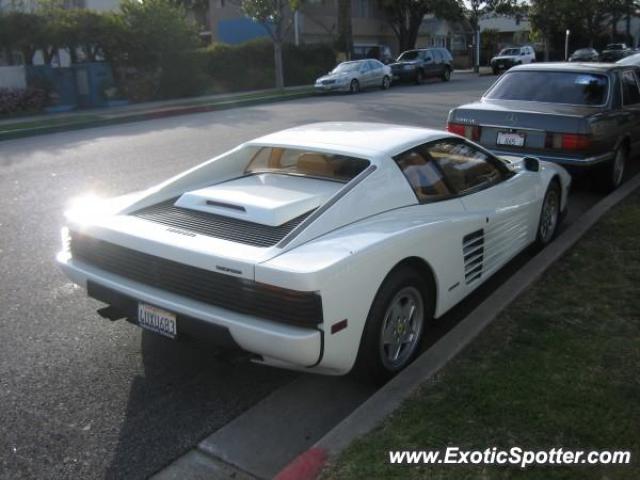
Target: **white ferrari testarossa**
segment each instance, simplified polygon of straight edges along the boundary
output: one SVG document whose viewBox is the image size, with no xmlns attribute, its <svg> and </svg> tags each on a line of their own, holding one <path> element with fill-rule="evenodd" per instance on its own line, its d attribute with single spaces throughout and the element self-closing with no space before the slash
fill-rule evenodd
<svg viewBox="0 0 640 480">
<path fill-rule="evenodd" d="M 109 305 L 98 312 L 109 319 L 126 318 L 144 328 L 174 338 L 193 336 L 250 351 L 256 361 L 271 365 L 342 375 L 355 368 L 377 379 L 388 378 L 408 364 L 418 352 L 426 324 L 449 310 L 519 252 L 532 244 L 545 245 L 554 237 L 567 205 L 570 176 L 559 166 L 529 158 L 498 158 L 481 147 L 455 134 L 422 128 L 374 123 L 318 123 L 285 130 L 250 141 L 149 190 L 67 212 L 68 227 L 63 228 L 63 249 L 56 258 L 66 274 L 93 297 Z"/>
</svg>

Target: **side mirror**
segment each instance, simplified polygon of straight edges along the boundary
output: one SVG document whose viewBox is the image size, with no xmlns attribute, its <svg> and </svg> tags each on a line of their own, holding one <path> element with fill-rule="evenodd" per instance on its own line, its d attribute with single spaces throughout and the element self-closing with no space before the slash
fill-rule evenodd
<svg viewBox="0 0 640 480">
<path fill-rule="evenodd" d="M 431 62 L 432 60 L 432 58 L 430 57 L 426 57 L 425 60 L 425 62 Z"/>
<path fill-rule="evenodd" d="M 540 169 L 540 164 L 538 159 L 534 157 L 525 157 L 523 163 L 526 170 L 532 172 L 538 172 Z"/>
</svg>

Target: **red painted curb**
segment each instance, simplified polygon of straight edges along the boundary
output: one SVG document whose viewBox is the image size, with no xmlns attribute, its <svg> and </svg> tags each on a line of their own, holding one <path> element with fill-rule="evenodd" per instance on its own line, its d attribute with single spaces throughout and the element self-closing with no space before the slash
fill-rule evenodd
<svg viewBox="0 0 640 480">
<path fill-rule="evenodd" d="M 321 448 L 311 448 L 297 457 L 275 476 L 273 480 L 315 480 L 326 463 L 328 456 L 326 451 Z"/>
</svg>

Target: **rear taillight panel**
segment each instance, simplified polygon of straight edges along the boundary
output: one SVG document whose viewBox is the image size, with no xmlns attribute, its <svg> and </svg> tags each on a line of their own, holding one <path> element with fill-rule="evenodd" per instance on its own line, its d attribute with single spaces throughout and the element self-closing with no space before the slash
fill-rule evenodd
<svg viewBox="0 0 640 480">
<path fill-rule="evenodd" d="M 591 147 L 592 141 L 591 135 L 584 134 L 562 133 L 557 133 L 547 132 L 545 139 L 545 147 L 549 149 L 553 149 L 569 151 L 583 151 L 587 150 Z"/>
<path fill-rule="evenodd" d="M 448 122 L 447 127 L 447 131 L 457 134 L 471 140 L 476 141 L 480 141 L 481 131 L 481 127 L 477 125 L 468 125 Z"/>
</svg>

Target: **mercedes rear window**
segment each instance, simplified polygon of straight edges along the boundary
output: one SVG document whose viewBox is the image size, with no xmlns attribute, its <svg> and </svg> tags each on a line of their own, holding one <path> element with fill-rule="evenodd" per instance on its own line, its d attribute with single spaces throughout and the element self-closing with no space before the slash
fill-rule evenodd
<svg viewBox="0 0 640 480">
<path fill-rule="evenodd" d="M 302 149 L 271 147 L 260 147 L 245 170 L 245 174 L 270 173 L 292 175 L 307 176 L 343 182 L 347 182 L 366 169 L 369 164 L 368 160 L 338 154 L 334 154 Z"/>
<path fill-rule="evenodd" d="M 506 73 L 488 92 L 484 97 L 492 99 L 526 101 L 580 105 L 601 105 L 606 103 L 609 86 L 609 81 L 607 75 L 578 72 L 536 71 L 516 71 Z"/>
</svg>

